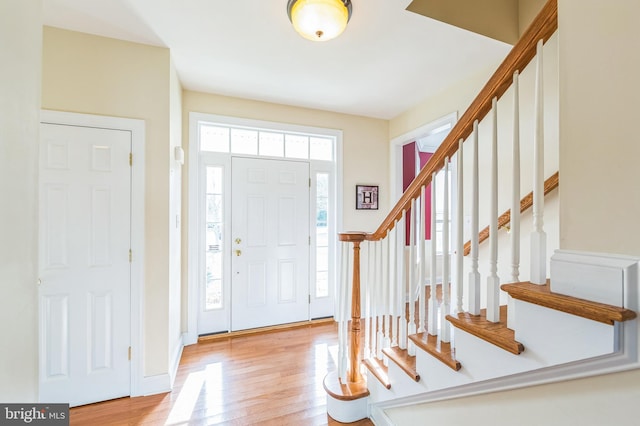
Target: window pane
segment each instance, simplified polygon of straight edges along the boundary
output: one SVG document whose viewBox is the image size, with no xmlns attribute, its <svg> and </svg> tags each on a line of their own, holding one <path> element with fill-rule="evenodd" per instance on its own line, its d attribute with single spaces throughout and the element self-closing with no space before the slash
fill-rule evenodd
<svg viewBox="0 0 640 426">
<path fill-rule="evenodd" d="M 223 307 L 222 298 L 222 280 L 212 280 L 207 282 L 206 287 L 206 304 L 205 309 L 210 310 L 219 309 Z"/>
<path fill-rule="evenodd" d="M 291 158 L 308 159 L 309 156 L 308 137 L 304 136 L 287 134 L 285 137 L 285 155 L 287 158 Z"/>
<path fill-rule="evenodd" d="M 223 308 L 223 289 L 222 285 L 223 271 L 223 260 L 222 256 L 223 242 L 223 225 L 224 221 L 223 198 L 223 168 L 218 166 L 206 166 L 206 173 L 205 216 L 206 219 L 205 234 L 205 296 L 205 309 L 210 310 Z"/>
<path fill-rule="evenodd" d="M 310 158 L 317 160 L 324 160 L 331 161 L 333 158 L 333 140 L 328 138 L 310 137 Z"/>
<path fill-rule="evenodd" d="M 329 193 L 329 173 L 316 173 L 316 270 L 316 278 L 315 297 L 327 297 L 329 294 L 328 272 L 329 266 L 329 256 L 328 213 L 329 201 L 328 197 Z"/>
<path fill-rule="evenodd" d="M 214 253 L 208 252 L 206 256 L 206 283 L 205 306 L 205 310 L 219 309 L 223 307 L 222 296 L 222 253 L 220 252 Z"/>
<path fill-rule="evenodd" d="M 317 185 L 317 197 L 323 197 L 328 198 L 329 194 L 329 177 L 328 173 L 319 173 L 316 175 Z"/>
<path fill-rule="evenodd" d="M 212 195 L 206 195 L 206 222 L 222 222 L 222 195 L 216 194 Z"/>
<path fill-rule="evenodd" d="M 259 155 L 263 156 L 267 156 L 284 157 L 284 134 L 280 133 L 259 132 Z"/>
<path fill-rule="evenodd" d="M 202 151 L 223 152 L 229 152 L 229 129 L 225 127 L 219 127 L 205 124 L 201 124 L 200 129 L 200 148 Z"/>
<path fill-rule="evenodd" d="M 206 250 L 210 252 L 218 252 L 222 249 L 221 245 L 222 239 L 222 228 L 221 223 L 207 223 L 206 240 Z"/>
<path fill-rule="evenodd" d="M 317 247 L 316 250 L 316 267 L 317 271 L 327 271 L 328 269 L 328 247 Z"/>
<path fill-rule="evenodd" d="M 316 298 L 325 297 L 329 296 L 328 277 L 328 271 L 318 271 L 316 274 Z"/>
<path fill-rule="evenodd" d="M 258 151 L 258 132 L 254 130 L 235 129 L 231 129 L 231 149 L 232 153 L 252 155 L 257 155 Z"/>
<path fill-rule="evenodd" d="M 206 192 L 210 194 L 222 194 L 222 167 L 207 167 L 206 172 Z"/>
</svg>

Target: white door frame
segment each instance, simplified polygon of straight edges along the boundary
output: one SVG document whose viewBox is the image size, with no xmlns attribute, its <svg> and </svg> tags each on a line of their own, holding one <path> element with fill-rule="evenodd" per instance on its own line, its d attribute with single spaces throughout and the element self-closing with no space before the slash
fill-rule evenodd
<svg viewBox="0 0 640 426">
<path fill-rule="evenodd" d="M 193 206 L 198 206 L 201 165 L 197 135 L 199 122 L 204 121 L 210 121 L 234 125 L 262 128 L 275 128 L 284 131 L 333 135 L 336 139 L 335 154 L 335 167 L 333 174 L 335 181 L 335 210 L 336 214 L 334 230 L 342 229 L 343 217 L 342 201 L 343 185 L 342 161 L 343 154 L 342 131 L 333 129 L 282 123 L 196 112 L 189 112 L 188 185 L 188 261 L 187 331 L 183 335 L 183 342 L 184 346 L 198 343 L 198 325 L 199 293 L 198 272 L 199 264 L 197 260 L 199 247 L 197 238 L 192 237 L 199 234 L 198 209 Z M 336 248 L 335 259 L 339 259 L 340 253 L 340 244 Z M 336 264 L 334 263 L 335 283 L 338 278 Z M 312 166 L 310 173 L 323 170 L 316 170 Z M 333 297 L 337 297 L 334 292 Z"/>
<path fill-rule="evenodd" d="M 131 172 L 131 248 L 132 252 L 131 271 L 131 328 L 130 332 L 131 340 L 130 392 L 131 396 L 139 396 L 145 394 L 143 387 L 144 361 L 143 333 L 144 305 L 143 285 L 144 281 L 144 242 L 145 234 L 144 230 L 145 196 L 145 124 L 144 120 L 46 110 L 41 110 L 40 123 L 87 127 L 127 131 L 131 132 L 133 162 Z"/>
</svg>

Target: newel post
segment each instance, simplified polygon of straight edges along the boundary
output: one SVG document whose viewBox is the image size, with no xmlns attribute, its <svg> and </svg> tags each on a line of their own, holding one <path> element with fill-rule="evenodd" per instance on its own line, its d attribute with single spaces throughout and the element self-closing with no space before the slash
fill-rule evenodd
<svg viewBox="0 0 640 426">
<path fill-rule="evenodd" d="M 339 240 L 343 242 L 349 242 L 353 243 L 353 266 L 351 316 L 351 322 L 349 338 L 349 367 L 347 375 L 348 382 L 353 383 L 361 382 L 363 379 L 360 373 L 361 353 L 361 293 L 360 270 L 360 243 L 366 240 L 368 234 L 355 232 L 339 233 Z"/>
<path fill-rule="evenodd" d="M 327 394 L 327 413 L 333 419 L 343 423 L 351 423 L 368 417 L 368 402 L 369 392 L 364 378 L 360 373 L 361 351 L 361 294 L 360 271 L 360 244 L 367 239 L 369 234 L 361 232 L 338 233 L 339 242 L 353 243 L 353 269 L 351 307 L 351 322 L 348 334 L 349 343 L 348 360 L 348 368 L 344 376 L 344 363 L 339 367 L 340 371 L 331 372 L 326 375 L 324 382 L 324 387 Z M 342 325 L 348 316 L 346 311 L 347 305 L 341 303 L 339 319 Z M 345 348 L 347 337 L 342 331 L 339 346 Z M 346 302 L 349 288 L 343 288 L 347 291 L 341 292 L 342 300 Z M 348 279 L 341 282 L 343 286 L 347 287 Z M 347 331 L 345 327 L 339 329 Z M 342 258 L 346 258 L 345 253 Z"/>
</svg>

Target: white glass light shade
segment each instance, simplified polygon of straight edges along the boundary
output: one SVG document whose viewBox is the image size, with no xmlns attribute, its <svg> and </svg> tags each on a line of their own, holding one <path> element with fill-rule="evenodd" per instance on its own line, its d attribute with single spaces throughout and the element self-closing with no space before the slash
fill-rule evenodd
<svg viewBox="0 0 640 426">
<path fill-rule="evenodd" d="M 290 0 L 288 7 L 290 18 L 295 30 L 306 39 L 317 41 L 325 41 L 333 39 L 342 33 L 346 27 L 350 17 L 350 4 L 348 8 L 342 0 Z"/>
</svg>

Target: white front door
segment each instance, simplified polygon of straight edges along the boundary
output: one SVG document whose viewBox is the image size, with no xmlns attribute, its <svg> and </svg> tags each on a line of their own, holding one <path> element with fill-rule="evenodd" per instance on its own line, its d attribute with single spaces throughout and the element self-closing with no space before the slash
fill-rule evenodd
<svg viewBox="0 0 640 426">
<path fill-rule="evenodd" d="M 74 406 L 130 395 L 130 307 L 131 171 L 129 160 L 132 140 L 130 132 L 77 126 L 42 124 L 40 150 L 39 270 L 40 274 L 39 300 L 40 320 L 40 401 L 69 403 Z"/>
<path fill-rule="evenodd" d="M 309 320 L 309 253 L 310 249 L 309 182 L 309 164 L 304 162 L 241 158 L 232 158 L 232 228 L 230 245 L 232 261 L 231 330 L 239 330 Z"/>
</svg>

